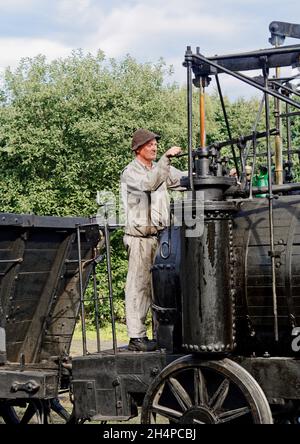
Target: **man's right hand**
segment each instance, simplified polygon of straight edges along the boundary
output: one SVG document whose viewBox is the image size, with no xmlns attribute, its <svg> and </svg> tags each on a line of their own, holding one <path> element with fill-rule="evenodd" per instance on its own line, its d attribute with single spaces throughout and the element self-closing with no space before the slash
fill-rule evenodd
<svg viewBox="0 0 300 444">
<path fill-rule="evenodd" d="M 172 157 L 176 156 L 182 152 L 182 148 L 180 147 L 174 146 L 169 149 L 168 149 L 166 153 L 165 153 L 167 157 Z"/>
</svg>

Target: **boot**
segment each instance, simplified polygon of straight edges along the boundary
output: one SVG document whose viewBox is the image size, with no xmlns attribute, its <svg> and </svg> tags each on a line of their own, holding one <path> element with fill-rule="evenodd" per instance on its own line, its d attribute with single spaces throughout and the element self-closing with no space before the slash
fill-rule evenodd
<svg viewBox="0 0 300 444">
<path fill-rule="evenodd" d="M 156 341 L 152 340 L 149 340 L 148 337 L 144 337 L 140 338 L 131 338 L 129 342 L 128 349 L 130 351 L 142 351 L 144 352 L 153 351 L 157 349 L 157 345 Z"/>
</svg>

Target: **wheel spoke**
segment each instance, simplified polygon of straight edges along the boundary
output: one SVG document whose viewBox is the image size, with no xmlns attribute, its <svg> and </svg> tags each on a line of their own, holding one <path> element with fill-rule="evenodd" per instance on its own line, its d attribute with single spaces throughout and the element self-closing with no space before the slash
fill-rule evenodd
<svg viewBox="0 0 300 444">
<path fill-rule="evenodd" d="M 215 411 L 219 410 L 222 406 L 227 396 L 229 391 L 229 387 L 230 383 L 228 379 L 225 379 L 220 385 L 217 390 L 212 397 L 209 402 L 209 406 L 211 407 L 213 411 Z"/>
<path fill-rule="evenodd" d="M 198 420 L 194 418 L 193 420 L 193 424 L 205 424 L 205 422 Z"/>
<path fill-rule="evenodd" d="M 61 418 L 67 422 L 70 420 L 70 415 L 66 409 L 62 406 L 59 399 L 57 398 L 55 398 L 51 400 L 50 401 L 49 405 L 50 404 L 47 409 L 47 414 L 50 418 L 51 420 L 51 411 L 53 411 Z"/>
<path fill-rule="evenodd" d="M 154 412 L 152 412 L 150 416 L 150 424 L 156 423 L 156 413 Z"/>
<path fill-rule="evenodd" d="M 36 399 L 38 400 L 33 400 L 29 402 L 33 404 L 32 405 L 36 419 L 36 420 L 38 424 L 42 424 L 46 423 L 45 418 L 46 417 L 45 412 L 45 408 L 44 404 L 42 400 Z"/>
<path fill-rule="evenodd" d="M 177 419 L 181 418 L 182 414 L 182 412 L 177 411 L 173 409 L 163 406 L 157 405 L 153 405 L 151 409 L 152 413 L 155 413 L 165 417 L 172 420 L 174 422 L 179 422 L 179 420 Z"/>
<path fill-rule="evenodd" d="M 164 390 L 165 384 L 165 380 L 161 385 L 157 391 L 157 392 L 153 400 L 153 405 L 158 405 L 159 403 L 160 398 Z"/>
<path fill-rule="evenodd" d="M 171 391 L 175 397 L 183 411 L 184 411 L 188 410 L 186 409 L 192 407 L 192 402 L 189 395 L 188 394 L 184 388 L 176 378 L 170 377 L 168 381 L 168 384 L 171 390 Z"/>
<path fill-rule="evenodd" d="M 221 423 L 229 422 L 237 418 L 247 414 L 250 413 L 250 408 L 248 407 L 243 407 L 241 408 L 224 412 L 218 415 Z"/>
<path fill-rule="evenodd" d="M 20 420 L 16 413 L 14 408 L 6 403 L 5 403 L 1 406 L 1 410 L 0 413 L 3 418 L 4 422 L 7 424 L 12 424 L 17 425 L 15 424 L 20 424 Z"/>
<path fill-rule="evenodd" d="M 37 420 L 39 424 L 39 416 L 36 408 L 33 402 L 29 402 L 29 403 L 24 413 L 20 422 L 22 424 L 28 424 L 35 414 L 36 416 L 37 414 Z"/>
<path fill-rule="evenodd" d="M 194 370 L 194 383 L 195 401 L 195 405 L 207 405 L 208 403 L 208 394 L 206 384 L 202 371 L 198 368 L 197 368 L 195 369 Z"/>
</svg>

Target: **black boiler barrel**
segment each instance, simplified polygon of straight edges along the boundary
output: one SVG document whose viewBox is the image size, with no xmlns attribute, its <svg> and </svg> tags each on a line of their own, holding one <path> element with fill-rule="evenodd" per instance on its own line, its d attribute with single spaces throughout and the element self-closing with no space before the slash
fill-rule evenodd
<svg viewBox="0 0 300 444">
<path fill-rule="evenodd" d="M 182 286 L 182 326 L 183 334 L 182 345 L 183 349 L 189 352 L 206 353 L 220 353 L 232 351 L 235 347 L 233 285 L 233 228 L 232 215 L 235 208 L 235 202 L 205 202 L 204 220 L 202 233 L 198 236 L 186 236 L 187 229 L 183 226 L 182 233 L 181 278 Z"/>
<path fill-rule="evenodd" d="M 293 339 L 292 332 L 295 327 L 300 326 L 300 196 L 281 196 L 278 200 L 274 200 L 274 210 L 273 214 L 274 228 L 276 283 L 276 290 L 279 334 L 279 342 L 275 341 L 274 330 L 273 296 L 272 285 L 272 272 L 270 250 L 269 216 L 268 199 L 257 199 L 241 202 L 241 209 L 234 218 L 234 255 L 236 263 L 235 284 L 236 290 L 237 340 L 239 353 L 274 353 L 284 356 L 293 354 L 291 344 Z"/>
</svg>

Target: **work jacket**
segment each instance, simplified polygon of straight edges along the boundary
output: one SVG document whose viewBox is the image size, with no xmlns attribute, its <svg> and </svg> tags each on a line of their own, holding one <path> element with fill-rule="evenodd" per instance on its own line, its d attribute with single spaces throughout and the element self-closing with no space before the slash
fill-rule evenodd
<svg viewBox="0 0 300 444">
<path fill-rule="evenodd" d="M 136 236 L 144 236 L 155 235 L 159 231 L 169 225 L 170 211 L 170 201 L 168 189 L 183 189 L 180 185 L 180 180 L 185 173 L 170 165 L 170 159 L 164 154 L 157 163 L 153 163 L 152 168 L 147 167 L 135 158 L 124 170 L 121 175 L 121 188 L 125 219 L 125 234 Z"/>
</svg>

